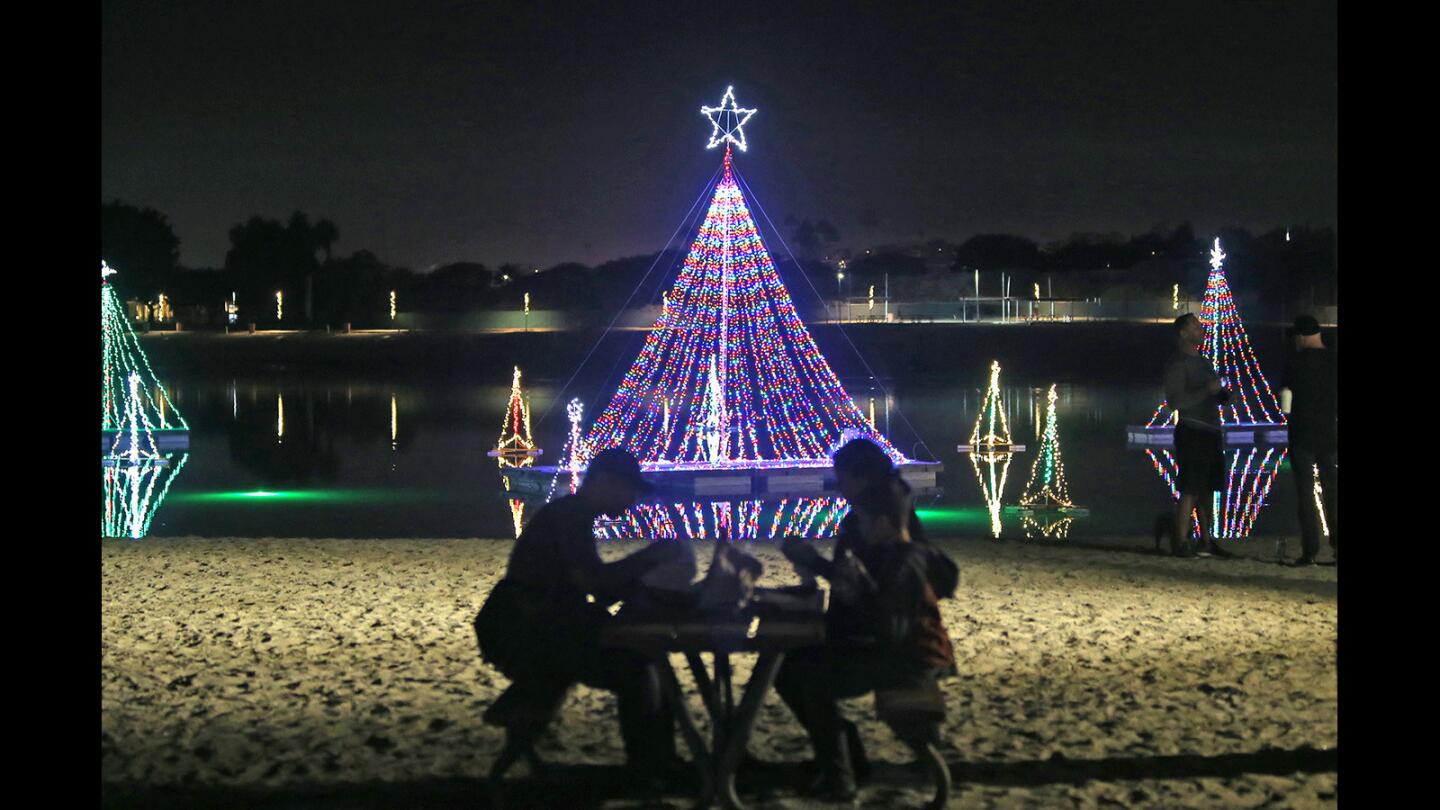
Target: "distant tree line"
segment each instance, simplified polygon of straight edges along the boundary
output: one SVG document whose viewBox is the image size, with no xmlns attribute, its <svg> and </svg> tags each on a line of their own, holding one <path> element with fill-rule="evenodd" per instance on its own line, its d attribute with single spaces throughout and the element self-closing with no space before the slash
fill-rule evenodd
<svg viewBox="0 0 1440 810">
<path fill-rule="evenodd" d="M 533 308 L 613 312 L 625 305 L 659 304 L 663 274 L 683 258 L 683 251 L 615 259 L 593 267 L 566 262 L 544 270 L 512 264 L 453 263 L 422 273 L 388 264 L 366 249 L 339 256 L 332 251 L 341 234 L 334 222 L 297 211 L 285 221 L 255 216 L 229 229 L 230 246 L 221 268 L 187 268 L 179 263 L 179 240 L 163 213 L 116 200 L 101 203 L 102 257 L 121 272 L 111 279 L 125 298 L 151 301 L 164 292 L 173 310 L 198 326 L 225 323 L 224 303 L 234 295 L 239 308 L 238 324 L 277 325 L 275 292 L 283 293 L 283 325 L 312 326 L 349 322 L 358 327 L 388 324 L 391 292 L 396 294 L 399 311 L 456 311 L 521 308 L 527 292 Z M 1001 272 L 1013 279 L 1011 294 L 1027 298 L 1033 283 L 1060 296 L 1099 295 L 1167 295 L 1179 283 L 1191 298 L 1203 292 L 1211 238 L 1197 236 L 1187 223 L 1125 238 L 1118 234 L 1078 234 L 1046 245 L 1014 234 L 981 234 L 957 244 L 935 239 L 918 246 L 876 246 L 860 253 L 839 249 L 840 233 L 830 222 L 787 219 L 788 247 L 796 252 L 805 284 L 799 282 L 789 252 L 771 244 L 772 255 L 802 307 L 833 295 L 864 296 L 870 286 L 889 283 L 892 298 L 952 298 L 973 293 L 973 273 L 982 273 L 984 294 L 996 295 Z M 1336 237 L 1333 229 L 1295 226 L 1255 234 L 1237 227 L 1219 231 L 1232 273 L 1232 285 L 1268 303 L 1293 302 L 1335 303 L 1337 292 Z"/>
</svg>

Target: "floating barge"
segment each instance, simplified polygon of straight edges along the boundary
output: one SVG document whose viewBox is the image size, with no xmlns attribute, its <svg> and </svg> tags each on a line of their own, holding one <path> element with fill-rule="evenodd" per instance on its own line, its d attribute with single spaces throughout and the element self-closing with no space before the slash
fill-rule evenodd
<svg viewBox="0 0 1440 810">
<path fill-rule="evenodd" d="M 786 497 L 814 497 L 838 493 L 830 460 L 813 461 L 752 461 L 745 466 L 718 468 L 706 463 L 642 464 L 642 474 L 657 490 L 645 499 L 733 497 L 740 498 Z M 537 466 L 504 470 L 510 482 L 510 492 L 522 495 L 547 495 L 550 491 L 552 482 L 558 474 L 563 482 L 570 473 L 568 468 L 557 466 Z M 939 491 L 937 476 L 943 469 L 941 462 L 907 461 L 896 466 L 916 496 L 933 494 Z"/>
<path fill-rule="evenodd" d="M 147 434 L 154 444 L 154 448 L 161 452 L 189 449 L 189 431 L 185 429 L 151 429 L 141 433 L 142 436 Z M 102 456 L 114 454 L 127 454 L 130 450 L 130 432 L 126 430 L 101 430 L 101 448 Z M 149 447 L 144 447 L 143 451 L 148 451 Z"/>
<path fill-rule="evenodd" d="M 1262 445 L 1288 445 L 1288 426 L 1284 423 L 1231 423 L 1222 425 L 1224 446 Z M 1174 425 L 1167 424 L 1162 426 L 1130 425 L 1126 426 L 1127 444 L 1133 446 L 1174 446 Z"/>
</svg>

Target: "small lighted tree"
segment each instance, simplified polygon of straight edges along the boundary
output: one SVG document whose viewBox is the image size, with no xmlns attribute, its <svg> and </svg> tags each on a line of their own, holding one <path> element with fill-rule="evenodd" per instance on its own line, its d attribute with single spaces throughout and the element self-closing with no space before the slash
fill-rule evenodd
<svg viewBox="0 0 1440 810">
<path fill-rule="evenodd" d="M 1075 506 L 1070 497 L 1061 453 L 1056 412 L 1058 397 L 1056 386 L 1052 384 L 1048 390 L 1045 427 L 1037 455 L 1032 465 L 1031 473 L 1020 500 L 1020 505 L 1031 509 L 1062 508 L 1071 508 Z"/>
</svg>

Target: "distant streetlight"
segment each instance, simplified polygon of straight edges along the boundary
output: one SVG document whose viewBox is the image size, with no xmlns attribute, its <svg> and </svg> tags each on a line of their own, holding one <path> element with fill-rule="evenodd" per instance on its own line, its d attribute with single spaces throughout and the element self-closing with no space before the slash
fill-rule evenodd
<svg viewBox="0 0 1440 810">
<path fill-rule="evenodd" d="M 277 290 L 275 294 L 276 306 L 276 312 L 277 322 L 283 320 L 283 291 Z"/>
<path fill-rule="evenodd" d="M 392 322 L 396 319 L 396 306 L 397 302 L 396 295 L 396 291 L 392 289 L 389 294 L 389 315 Z"/>
</svg>

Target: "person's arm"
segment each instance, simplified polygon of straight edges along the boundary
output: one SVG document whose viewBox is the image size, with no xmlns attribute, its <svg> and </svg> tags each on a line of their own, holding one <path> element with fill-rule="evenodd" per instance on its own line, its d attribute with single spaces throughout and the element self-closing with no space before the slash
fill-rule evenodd
<svg viewBox="0 0 1440 810">
<path fill-rule="evenodd" d="M 561 547 L 564 565 L 575 585 L 586 592 L 608 600 L 621 599 L 637 584 L 642 576 L 652 568 L 664 561 L 668 550 L 657 542 L 618 561 L 606 563 L 601 559 L 592 536 L 588 529 L 584 532 L 566 532 Z"/>
</svg>

